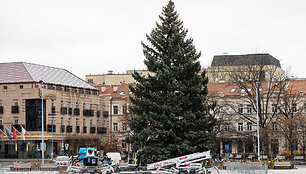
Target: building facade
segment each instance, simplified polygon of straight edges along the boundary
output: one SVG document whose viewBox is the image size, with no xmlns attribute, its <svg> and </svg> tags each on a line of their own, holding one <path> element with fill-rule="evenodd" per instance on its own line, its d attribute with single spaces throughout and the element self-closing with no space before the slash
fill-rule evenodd
<svg viewBox="0 0 306 174">
<path fill-rule="evenodd" d="M 40 146 L 42 139 L 42 115 L 44 124 L 44 141 L 46 144 L 46 149 L 45 156 L 50 158 L 52 151 L 56 154 L 63 154 L 77 151 L 78 146 L 73 146 L 66 141 L 70 137 L 78 137 L 83 136 L 87 137 L 94 136 L 104 136 L 107 132 L 107 128 L 103 126 L 105 121 L 108 123 L 107 113 L 109 110 L 108 99 L 98 96 L 98 90 L 84 81 L 67 71 L 63 69 L 22 62 L 17 62 L 13 63 L 0 63 L 0 128 L 2 131 L 2 137 L 0 143 L 1 158 L 17 158 L 38 157 L 41 155 Z M 9 140 L 8 133 L 12 136 L 13 128 L 17 129 L 17 139 Z M 26 131 L 25 140 L 21 139 L 22 126 Z"/>
</svg>

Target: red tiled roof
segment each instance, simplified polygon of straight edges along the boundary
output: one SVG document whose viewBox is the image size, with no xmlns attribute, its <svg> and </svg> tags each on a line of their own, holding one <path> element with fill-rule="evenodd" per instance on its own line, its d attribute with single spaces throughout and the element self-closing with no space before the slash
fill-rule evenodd
<svg viewBox="0 0 306 174">
<path fill-rule="evenodd" d="M 98 88 L 100 96 L 101 95 L 110 95 L 114 98 L 124 98 L 129 96 L 130 94 L 129 85 L 127 84 L 122 84 L 120 85 L 94 85 L 94 87 Z M 105 90 L 103 92 L 102 89 L 104 86 Z"/>
<path fill-rule="evenodd" d="M 241 96 L 241 90 L 236 84 L 232 83 L 209 83 L 207 84 L 208 90 L 208 95 L 211 96 L 219 96 L 222 92 L 225 96 L 236 97 Z M 127 84 L 124 84 L 120 85 L 95 85 L 93 86 L 99 89 L 99 94 L 102 95 L 110 95 L 114 98 L 121 98 L 128 97 L 130 94 L 129 85 Z M 306 93 L 306 80 L 298 80 L 296 81 L 290 81 L 289 86 L 289 88 L 296 92 L 298 92 L 302 91 Z M 264 92 L 267 88 L 269 83 L 265 82 L 261 84 L 261 89 L 262 87 Z M 102 92 L 102 87 L 105 87 L 105 91 Z M 235 91 L 231 93 L 232 89 L 235 89 Z M 277 82 L 273 82 L 272 84 L 276 83 Z M 113 90 L 116 89 L 117 87 L 117 90 Z"/>
</svg>

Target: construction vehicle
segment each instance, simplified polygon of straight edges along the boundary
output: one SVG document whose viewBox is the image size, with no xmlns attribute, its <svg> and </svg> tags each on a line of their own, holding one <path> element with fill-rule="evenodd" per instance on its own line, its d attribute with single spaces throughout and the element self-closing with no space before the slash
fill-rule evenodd
<svg viewBox="0 0 306 174">
<path fill-rule="evenodd" d="M 157 174 L 158 173 L 169 173 L 167 172 L 174 173 L 209 173 L 208 169 L 207 171 L 208 165 L 206 167 L 204 161 L 207 160 L 211 159 L 210 152 L 211 151 L 205 151 L 207 152 L 195 153 L 179 157 L 166 160 L 153 163 L 147 165 L 147 169 L 150 170 L 155 170 Z"/>
<path fill-rule="evenodd" d="M 193 174 L 191 173 L 198 174 L 206 174 L 210 173 L 209 168 L 214 168 L 218 171 L 216 172 L 219 173 L 219 170 L 215 167 L 212 166 L 212 162 L 210 154 L 210 150 L 205 152 L 195 153 L 178 157 L 153 163 L 149 164 L 147 164 L 145 173 L 166 174 Z M 123 174 L 127 172 L 119 172 Z"/>
</svg>

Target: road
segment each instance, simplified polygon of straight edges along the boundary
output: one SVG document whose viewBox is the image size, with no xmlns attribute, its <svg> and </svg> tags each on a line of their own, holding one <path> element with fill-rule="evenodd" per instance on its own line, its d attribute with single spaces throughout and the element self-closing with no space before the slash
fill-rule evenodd
<svg viewBox="0 0 306 174">
<path fill-rule="evenodd" d="M 279 169 L 273 170 L 275 169 L 270 169 L 268 170 L 268 174 L 306 174 L 306 165 L 298 165 L 300 166 L 295 166 L 295 169 Z M 0 168 L 0 174 L 69 174 L 72 172 L 66 173 L 67 172 L 49 171 L 17 171 L 19 172 L 14 171 L 10 171 L 8 167 L 3 167 L 5 168 Z M 222 174 L 232 174 L 228 171 L 224 170 L 219 170 L 219 173 Z M 216 170 L 212 170 L 212 174 L 218 174 Z M 235 174 L 237 173 L 232 173 Z"/>
</svg>

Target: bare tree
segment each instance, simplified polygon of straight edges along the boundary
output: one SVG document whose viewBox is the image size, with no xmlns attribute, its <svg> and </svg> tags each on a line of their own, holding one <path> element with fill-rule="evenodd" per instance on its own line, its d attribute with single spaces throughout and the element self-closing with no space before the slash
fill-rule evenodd
<svg viewBox="0 0 306 174">
<path fill-rule="evenodd" d="M 238 138 L 241 137 L 249 137 L 256 136 L 256 130 L 246 132 L 235 129 L 234 125 L 240 120 L 244 120 L 253 125 L 257 125 L 257 111 L 258 113 L 261 143 L 264 147 L 263 150 L 268 154 L 270 154 L 270 145 L 271 141 L 269 127 L 275 119 L 278 113 L 271 112 L 272 103 L 275 107 L 279 106 L 281 93 L 287 84 L 285 76 L 277 66 L 267 65 L 264 63 L 250 57 L 249 58 L 239 59 L 239 62 L 232 66 L 218 67 L 218 71 L 215 72 L 220 74 L 220 69 L 223 69 L 224 73 L 222 78 L 228 79 L 230 81 L 229 85 L 233 87 L 232 95 L 223 97 L 221 102 L 226 106 L 229 106 L 237 117 L 233 118 L 224 122 L 228 125 L 231 134 Z"/>
<path fill-rule="evenodd" d="M 281 101 L 278 106 L 278 111 L 279 109 L 277 120 L 278 120 L 279 134 L 283 136 L 287 143 L 286 148 L 286 149 L 290 150 L 292 158 L 294 151 L 298 149 L 299 146 L 302 147 L 304 146 L 304 142 L 303 138 L 305 129 L 305 116 L 303 113 L 304 107 L 303 93 L 299 93 L 301 92 L 295 90 L 294 85 L 288 85 L 287 88 L 282 91 L 282 95 L 280 97 Z"/>
</svg>

